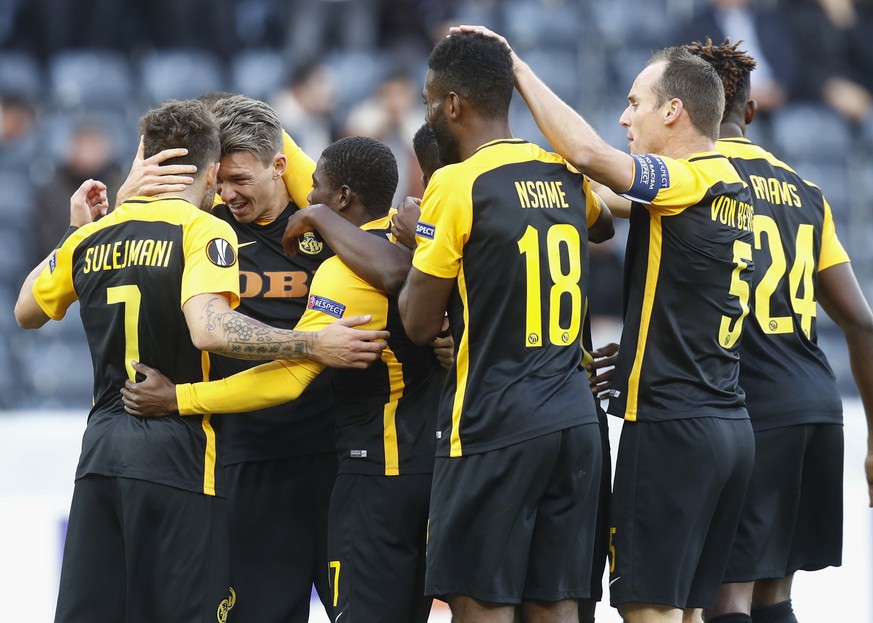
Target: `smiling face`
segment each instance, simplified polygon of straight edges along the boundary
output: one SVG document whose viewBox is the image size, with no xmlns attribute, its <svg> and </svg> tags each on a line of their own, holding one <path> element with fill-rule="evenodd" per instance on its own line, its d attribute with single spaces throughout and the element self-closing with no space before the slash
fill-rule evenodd
<svg viewBox="0 0 873 623">
<path fill-rule="evenodd" d="M 255 155 L 246 151 L 238 151 L 221 156 L 218 180 L 222 202 L 228 205 L 235 219 L 241 223 L 249 223 L 259 220 L 275 219 L 287 205 L 287 197 L 283 196 L 284 182 L 281 177 L 284 166 L 284 156 L 277 156 L 269 166 L 265 166 Z"/>
<path fill-rule="evenodd" d="M 447 164 L 461 162 L 459 143 L 452 134 L 449 125 L 449 121 L 445 109 L 447 95 L 437 86 L 433 72 L 429 70 L 426 75 L 425 86 L 422 94 L 426 108 L 425 120 L 432 130 L 434 134 L 442 163 Z"/>
<path fill-rule="evenodd" d="M 658 62 L 648 66 L 637 76 L 628 95 L 628 106 L 620 117 L 619 124 L 627 129 L 628 147 L 631 154 L 662 153 L 667 138 L 666 117 L 670 107 L 670 101 L 660 102 L 654 87 L 660 80 L 666 66 L 666 62 Z"/>
</svg>

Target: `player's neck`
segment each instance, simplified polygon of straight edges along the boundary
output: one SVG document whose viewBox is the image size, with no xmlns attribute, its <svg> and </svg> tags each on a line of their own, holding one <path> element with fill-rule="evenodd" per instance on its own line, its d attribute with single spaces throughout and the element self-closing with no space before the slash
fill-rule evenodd
<svg viewBox="0 0 873 623">
<path fill-rule="evenodd" d="M 733 121 L 726 121 L 721 124 L 719 134 L 719 138 L 725 139 L 732 138 L 745 138 L 745 127 L 738 123 Z"/>
<path fill-rule="evenodd" d="M 484 144 L 497 140 L 513 138 L 507 119 L 487 120 L 479 118 L 459 139 L 459 148 L 460 156 L 462 161 L 467 159 L 471 156 Z"/>
</svg>

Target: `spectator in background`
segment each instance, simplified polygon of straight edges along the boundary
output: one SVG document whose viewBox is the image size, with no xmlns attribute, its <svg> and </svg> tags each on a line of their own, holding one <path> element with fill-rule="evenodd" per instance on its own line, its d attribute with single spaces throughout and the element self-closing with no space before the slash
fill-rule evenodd
<svg viewBox="0 0 873 623">
<path fill-rule="evenodd" d="M 758 102 L 759 115 L 774 112 L 783 106 L 797 85 L 799 68 L 794 42 L 782 11 L 777 8 L 766 8 L 751 0 L 710 0 L 697 13 L 690 23 L 680 27 L 674 42 L 679 43 L 695 40 L 704 40 L 708 37 L 715 41 L 721 41 L 728 37 L 734 41 L 742 41 L 749 54 L 758 60 L 758 68 L 753 77 L 751 98 Z"/>
<path fill-rule="evenodd" d="M 54 248 L 68 226 L 66 216 L 69 212 L 69 198 L 85 179 L 98 179 L 104 182 L 113 192 L 120 187 L 124 179 L 124 173 L 119 163 L 114 145 L 106 130 L 95 122 L 83 120 L 74 129 L 67 144 L 65 156 L 55 172 L 38 191 L 34 228 L 36 257 L 43 257 Z"/>
<path fill-rule="evenodd" d="M 332 70 L 322 62 L 317 60 L 301 64 L 294 70 L 286 87 L 270 98 L 269 103 L 276 111 L 285 129 L 296 141 L 306 154 L 320 153 L 339 136 L 333 116 L 336 102 L 336 81 Z"/>
<path fill-rule="evenodd" d="M 406 196 L 420 197 L 423 192 L 420 177 L 420 170 L 411 149 L 413 138 L 420 125 L 421 113 L 419 107 L 420 90 L 407 73 L 397 72 L 391 74 L 380 83 L 373 95 L 353 108 L 347 117 L 344 133 L 349 136 L 360 135 L 374 138 L 388 145 L 396 157 L 399 171 L 399 182 L 393 201 L 395 205 Z"/>
<path fill-rule="evenodd" d="M 795 41 L 803 41 L 801 61 L 808 75 L 798 96 L 804 99 L 823 101 L 849 122 L 860 123 L 873 117 L 873 51 L 867 39 L 873 27 L 873 0 L 805 0 L 787 3 L 783 1 L 789 20 Z"/>
<path fill-rule="evenodd" d="M 33 105 L 26 96 L 16 93 L 0 94 L 0 167 L 22 170 L 30 165 L 36 150 L 37 142 L 35 127 L 35 111 Z"/>
</svg>

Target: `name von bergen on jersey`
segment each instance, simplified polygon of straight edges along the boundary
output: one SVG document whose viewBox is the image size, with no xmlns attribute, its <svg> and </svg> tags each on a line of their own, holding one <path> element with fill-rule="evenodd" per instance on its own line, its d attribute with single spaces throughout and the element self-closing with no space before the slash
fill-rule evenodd
<svg viewBox="0 0 873 623">
<path fill-rule="evenodd" d="M 321 312 L 337 318 L 342 318 L 346 309 L 346 306 L 325 297 L 314 295 L 310 295 L 307 307 Z"/>
</svg>

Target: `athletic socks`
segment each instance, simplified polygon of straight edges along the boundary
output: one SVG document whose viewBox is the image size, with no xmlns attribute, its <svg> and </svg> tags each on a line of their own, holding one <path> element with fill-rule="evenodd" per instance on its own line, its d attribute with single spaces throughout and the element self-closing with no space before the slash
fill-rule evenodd
<svg viewBox="0 0 873 623">
<path fill-rule="evenodd" d="M 755 623 L 798 623 L 793 611 L 791 599 L 761 608 L 752 610 L 752 621 Z"/>
<path fill-rule="evenodd" d="M 707 623 L 753 623 L 753 618 L 744 613 L 728 613 L 712 618 L 707 619 Z"/>
</svg>

